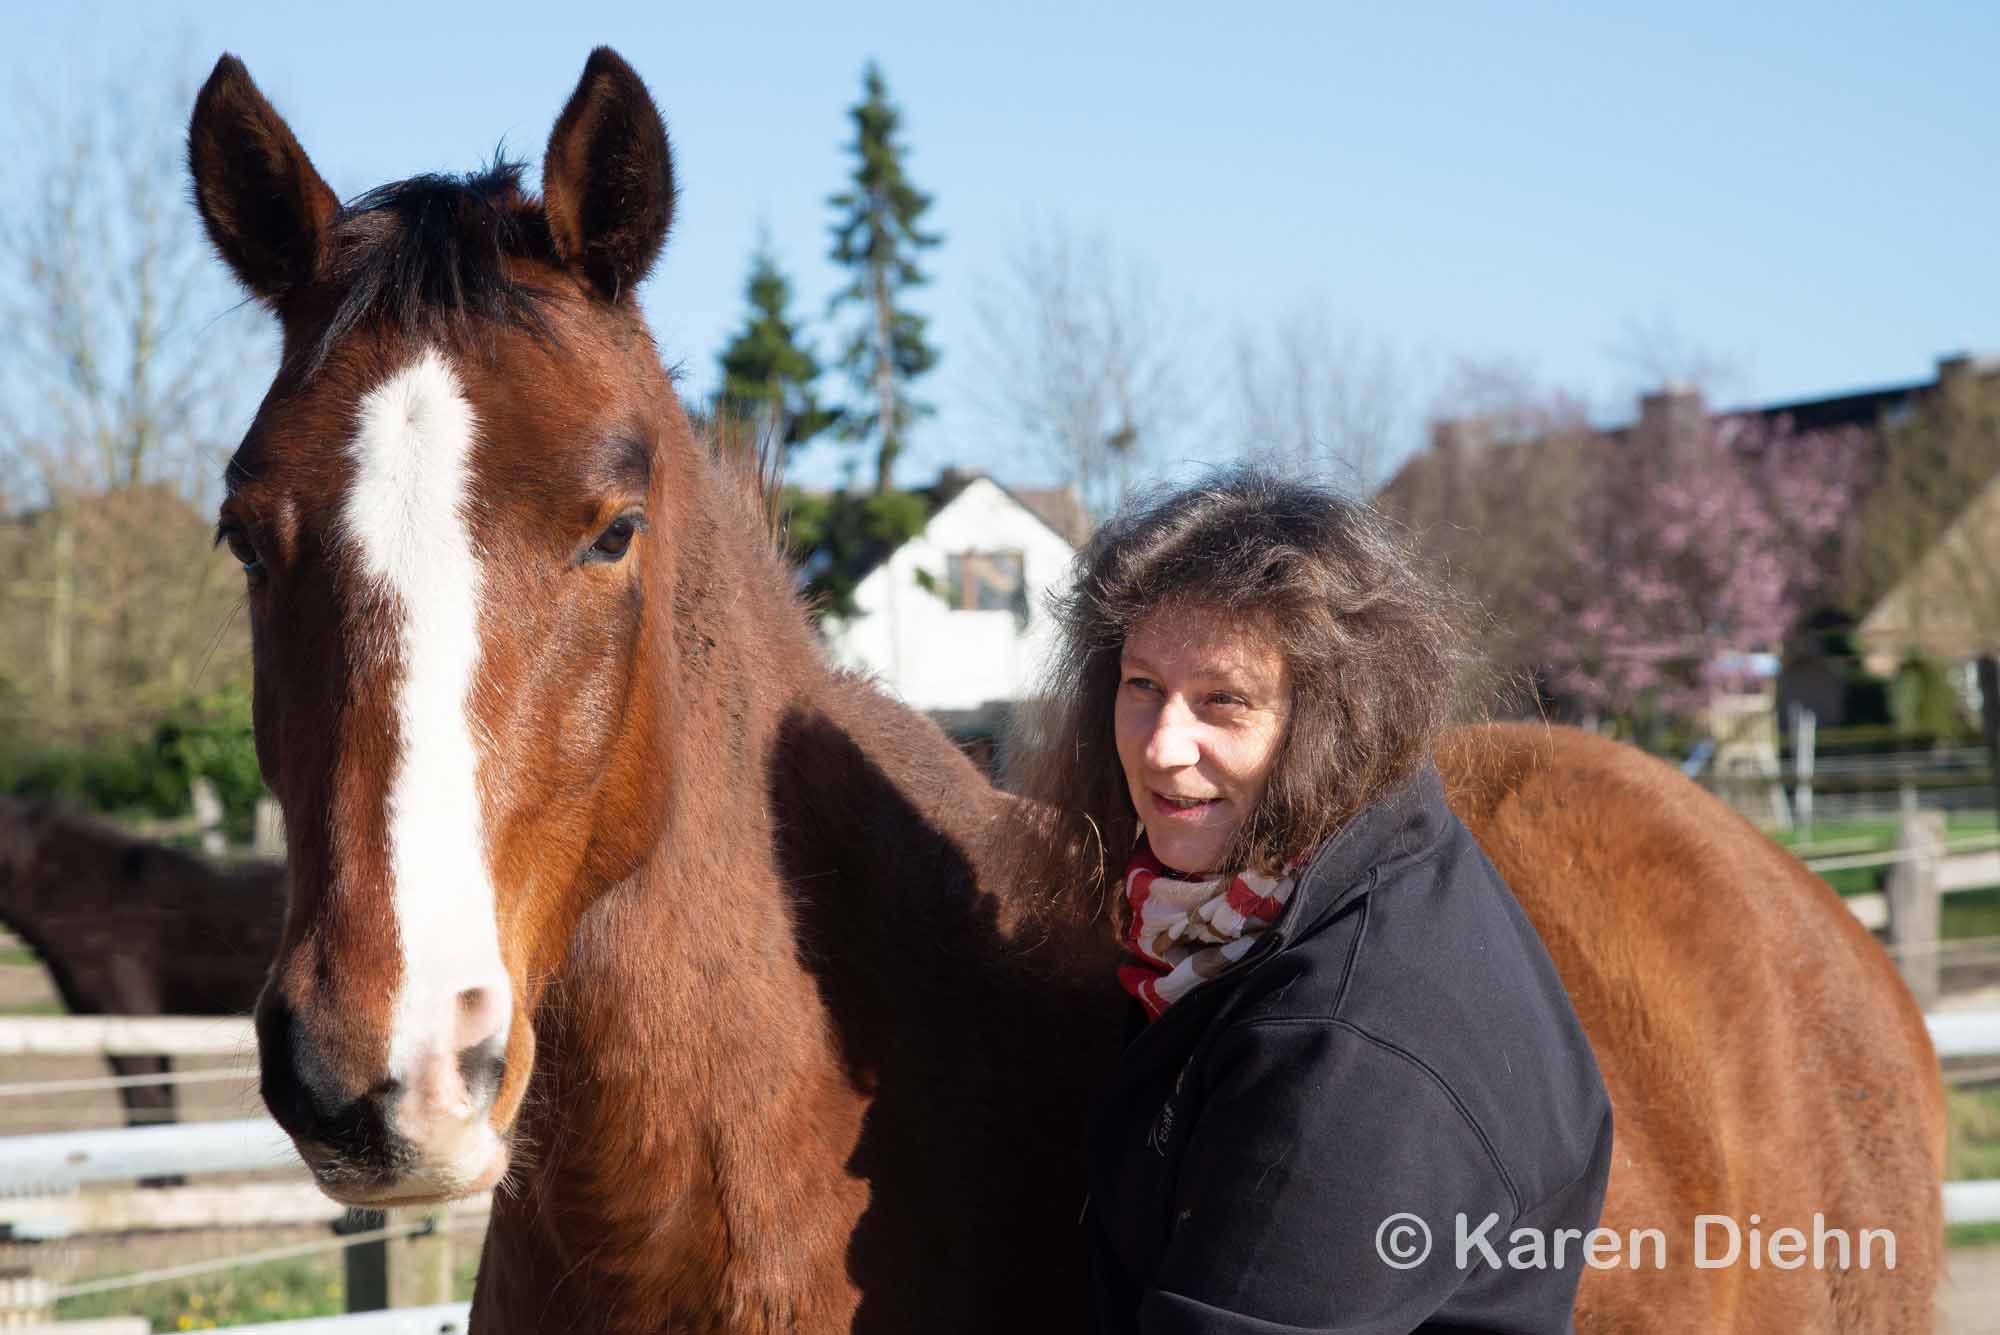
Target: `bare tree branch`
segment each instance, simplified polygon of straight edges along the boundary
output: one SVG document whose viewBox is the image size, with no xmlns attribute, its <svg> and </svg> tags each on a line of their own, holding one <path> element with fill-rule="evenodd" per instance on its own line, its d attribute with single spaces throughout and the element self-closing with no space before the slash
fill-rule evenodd
<svg viewBox="0 0 2000 1335">
<path fill-rule="evenodd" d="M 1012 438 L 1024 438 L 1061 480 L 1075 485 L 1088 507 L 1101 514 L 1111 509 L 1145 471 L 1179 444 L 1191 416 L 1183 359 L 1186 321 L 1163 297 L 1145 267 L 1118 255 L 1104 235 L 1078 236 L 1058 220 L 1030 226 L 997 280 L 989 282 L 979 304 L 977 397 L 996 426 Z"/>
<path fill-rule="evenodd" d="M 1628 399 L 1668 387 L 1700 390 L 1709 403 L 1720 403 L 1743 392 L 1747 379 L 1743 356 L 1719 350 L 1688 335 L 1666 309 L 1659 309 L 1647 318 L 1627 317 L 1604 347 L 1609 359 L 1625 373 L 1628 382 L 1621 387 Z"/>
<path fill-rule="evenodd" d="M 46 155 L 16 160 L 0 194 L 0 320 L 10 333 L 9 355 L 0 359 L 0 484 L 10 505 L 34 508 L 0 525 L 0 644 L 0 693 L 45 736 L 77 736 L 129 724 L 191 687 L 196 651 L 223 610 L 228 566 L 201 540 L 220 458 L 253 404 L 249 394 L 273 359 L 273 338 L 258 311 L 219 321 L 212 316 L 237 306 L 234 289 L 208 251 L 185 193 L 180 136 L 195 80 L 161 73 L 157 64 L 124 72 L 83 96 L 59 98 L 23 93 L 18 114 Z M 232 668 L 247 658 L 239 635 L 229 646 Z"/>
<path fill-rule="evenodd" d="M 1382 482 L 1403 423 L 1409 379 L 1389 342 L 1335 327 L 1324 304 L 1312 303 L 1295 307 L 1262 336 L 1244 330 L 1237 337 L 1234 362 L 1239 429 L 1246 456 L 1278 467 L 1330 476 L 1366 494 Z"/>
<path fill-rule="evenodd" d="M 15 352 L 0 367 L 0 459 L 18 495 L 54 502 L 61 491 L 93 491 L 164 478 L 193 493 L 206 490 L 204 463 L 217 451 L 222 433 L 246 415 L 250 369 L 269 358 L 270 336 L 255 313 L 217 323 L 209 317 L 234 305 L 233 290 L 203 242 L 182 179 L 180 131 L 195 81 L 146 70 L 107 81 L 100 95 L 73 100 L 82 109 L 64 118 L 51 110 L 59 100 L 23 96 L 21 118 L 39 123 L 35 141 L 52 146 L 48 158 L 19 169 L 26 179 L 7 191 L 0 212 L 0 314 L 15 342 Z"/>
</svg>

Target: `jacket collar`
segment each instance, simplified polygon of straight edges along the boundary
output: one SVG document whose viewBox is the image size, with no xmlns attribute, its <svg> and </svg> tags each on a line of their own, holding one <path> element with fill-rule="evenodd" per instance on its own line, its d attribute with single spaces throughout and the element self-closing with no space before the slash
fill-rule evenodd
<svg viewBox="0 0 2000 1335">
<path fill-rule="evenodd" d="M 1307 935 L 1375 885 L 1400 864 L 1426 857 L 1445 835 L 1454 818 L 1445 798 L 1442 781 L 1433 763 L 1427 761 L 1407 783 L 1366 806 L 1320 846 L 1301 871 L 1291 900 L 1274 931 L 1289 941 Z"/>
</svg>

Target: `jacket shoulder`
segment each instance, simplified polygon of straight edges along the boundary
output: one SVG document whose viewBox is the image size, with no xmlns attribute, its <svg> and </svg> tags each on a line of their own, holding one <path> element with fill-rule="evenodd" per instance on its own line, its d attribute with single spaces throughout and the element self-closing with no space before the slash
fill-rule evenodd
<svg viewBox="0 0 2000 1335">
<path fill-rule="evenodd" d="M 1345 894 L 1342 907 L 1258 973 L 1256 992 L 1236 1014 L 1241 1024 L 1259 1026 L 1317 1023 L 1337 1027 L 1423 1070 L 1478 1131 L 1525 1208 L 1560 1191 L 1590 1162 L 1610 1106 L 1595 1061 L 1561 980 L 1525 913 L 1464 826 L 1454 816 L 1427 846 L 1373 868 L 1366 888 L 1313 886 L 1314 894 Z M 1371 1091 L 1357 1088 L 1345 1096 L 1369 1101 Z M 1399 1110 L 1381 1106 L 1370 1113 L 1393 1118 Z"/>
</svg>

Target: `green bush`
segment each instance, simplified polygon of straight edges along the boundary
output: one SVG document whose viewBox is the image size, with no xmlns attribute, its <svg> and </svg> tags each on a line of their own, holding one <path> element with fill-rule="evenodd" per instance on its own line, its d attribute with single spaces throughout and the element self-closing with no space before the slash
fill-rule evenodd
<svg viewBox="0 0 2000 1335">
<path fill-rule="evenodd" d="M 189 814 L 191 781 L 199 776 L 213 783 L 223 804 L 226 832 L 237 841 L 248 840 L 257 801 L 264 791 L 256 762 L 248 692 L 231 689 L 184 702 L 141 735 L 92 745 L 64 744 L 34 748 L 16 746 L 0 753 L 0 789 L 15 795 L 66 799 L 111 815 L 169 819 Z"/>
<path fill-rule="evenodd" d="M 1975 732 L 1976 726 L 1961 695 L 1948 679 L 1938 663 L 1926 658 L 1913 658 L 1898 668 L 1888 687 L 1890 713 L 1897 728 L 1904 733 L 1970 738 Z"/>
<path fill-rule="evenodd" d="M 874 566 L 923 529 L 931 514 L 931 501 L 924 492 L 857 493 L 839 492 L 818 494 L 787 488 L 783 498 L 787 544 L 800 571 L 802 591 L 816 615 L 853 616 L 855 588 Z"/>
<path fill-rule="evenodd" d="M 193 702 L 157 724 L 151 743 L 151 753 L 159 758 L 162 766 L 180 778 L 182 789 L 195 777 L 205 777 L 215 785 L 225 812 L 225 819 L 233 838 L 247 839 L 253 826 L 256 803 L 265 792 L 256 757 L 249 695 L 245 690 L 220 692 Z"/>
</svg>

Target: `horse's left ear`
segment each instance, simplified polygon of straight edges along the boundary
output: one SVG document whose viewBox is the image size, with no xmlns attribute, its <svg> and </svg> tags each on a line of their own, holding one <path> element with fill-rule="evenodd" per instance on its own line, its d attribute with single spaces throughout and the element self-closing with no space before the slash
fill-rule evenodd
<svg viewBox="0 0 2000 1335">
<path fill-rule="evenodd" d="M 599 293 L 613 302 L 629 294 L 650 270 L 666 237 L 672 218 L 675 190 L 667 131 L 653 100 L 636 72 L 609 47 L 599 47 L 591 54 L 580 81 L 552 131 L 542 171 L 544 204 L 555 248 L 565 263 L 581 270 Z"/>
</svg>

